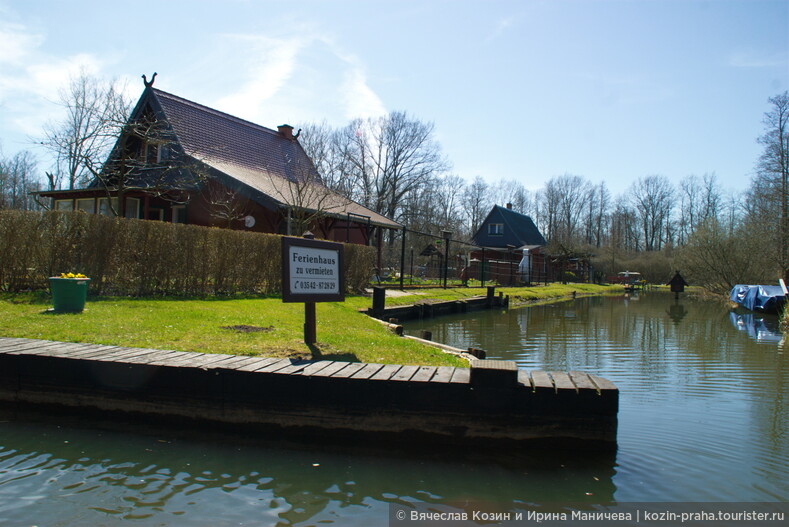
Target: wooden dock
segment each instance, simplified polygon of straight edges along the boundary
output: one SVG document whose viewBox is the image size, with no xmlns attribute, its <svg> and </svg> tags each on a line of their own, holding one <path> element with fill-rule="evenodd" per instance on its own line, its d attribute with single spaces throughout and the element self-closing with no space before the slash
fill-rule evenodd
<svg viewBox="0 0 789 527">
<path fill-rule="evenodd" d="M 210 424 L 224 424 L 264 433 L 293 433 L 318 437 L 367 438 L 461 446 L 506 443 L 517 448 L 533 441 L 562 442 L 594 449 L 615 449 L 619 390 L 606 379 L 580 372 L 525 372 L 509 361 L 473 361 L 470 368 L 372 364 L 321 360 L 308 361 L 147 349 L 14 338 L 0 338 L 0 404 L 21 409 L 29 406 L 98 412 L 111 416 L 116 412 Z"/>
</svg>

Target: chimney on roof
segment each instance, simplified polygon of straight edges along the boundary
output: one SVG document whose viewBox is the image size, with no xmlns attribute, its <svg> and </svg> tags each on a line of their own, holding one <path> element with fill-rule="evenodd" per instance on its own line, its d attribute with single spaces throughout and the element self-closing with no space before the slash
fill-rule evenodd
<svg viewBox="0 0 789 527">
<path fill-rule="evenodd" d="M 513 206 L 512 203 L 506 203 L 506 207 L 508 210 L 512 210 Z"/>
<path fill-rule="evenodd" d="M 293 127 L 287 124 L 283 124 L 278 126 L 278 132 L 286 138 L 289 139 L 294 139 L 293 131 Z"/>
</svg>

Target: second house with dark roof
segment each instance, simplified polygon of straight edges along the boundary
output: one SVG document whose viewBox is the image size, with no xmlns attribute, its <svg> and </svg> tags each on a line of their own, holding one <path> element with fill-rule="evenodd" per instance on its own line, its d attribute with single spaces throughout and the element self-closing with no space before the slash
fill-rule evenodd
<svg viewBox="0 0 789 527">
<path fill-rule="evenodd" d="M 482 249 L 471 252 L 470 275 L 485 281 L 495 281 L 501 284 L 511 285 L 544 281 L 548 275 L 547 259 L 544 252 L 547 242 L 529 216 L 514 211 L 510 203 L 505 207 L 495 205 L 472 238 L 473 243 Z"/>
</svg>

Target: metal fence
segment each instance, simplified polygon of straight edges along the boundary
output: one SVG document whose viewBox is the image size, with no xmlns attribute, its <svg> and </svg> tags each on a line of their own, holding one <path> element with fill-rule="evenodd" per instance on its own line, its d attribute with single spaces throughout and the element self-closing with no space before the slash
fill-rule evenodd
<svg viewBox="0 0 789 527">
<path fill-rule="evenodd" d="M 492 250 L 452 238 L 452 233 L 445 231 L 438 235 L 403 228 L 383 241 L 381 268 L 375 270 L 373 284 L 405 287 L 449 286 L 517 285 L 547 280 L 547 274 L 543 268 L 524 270 L 521 264 L 523 257 L 520 250 Z"/>
</svg>

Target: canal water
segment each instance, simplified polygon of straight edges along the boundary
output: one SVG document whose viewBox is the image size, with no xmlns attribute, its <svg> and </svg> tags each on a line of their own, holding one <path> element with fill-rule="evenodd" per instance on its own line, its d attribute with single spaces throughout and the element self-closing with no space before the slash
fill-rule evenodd
<svg viewBox="0 0 789 527">
<path fill-rule="evenodd" d="M 570 302 L 433 319 L 407 326 L 408 333 L 430 328 L 436 340 L 464 348 L 471 346 L 486 349 L 489 357 L 513 360 L 526 369 L 587 371 L 614 381 L 621 390 L 617 452 L 593 455 L 585 452 L 539 452 L 487 462 L 456 452 L 440 457 L 377 449 L 343 450 L 318 444 L 307 446 L 239 441 L 229 436 L 177 432 L 123 423 L 86 423 L 55 415 L 44 420 L 15 416 L 0 416 L 0 526 L 141 525 L 227 526 L 231 525 L 366 526 L 387 524 L 390 505 L 486 503 L 494 509 L 525 509 L 541 503 L 585 503 L 672 501 L 786 501 L 789 497 L 789 362 L 774 320 L 729 312 L 723 305 L 660 294 L 635 297 L 585 298 Z"/>
</svg>

